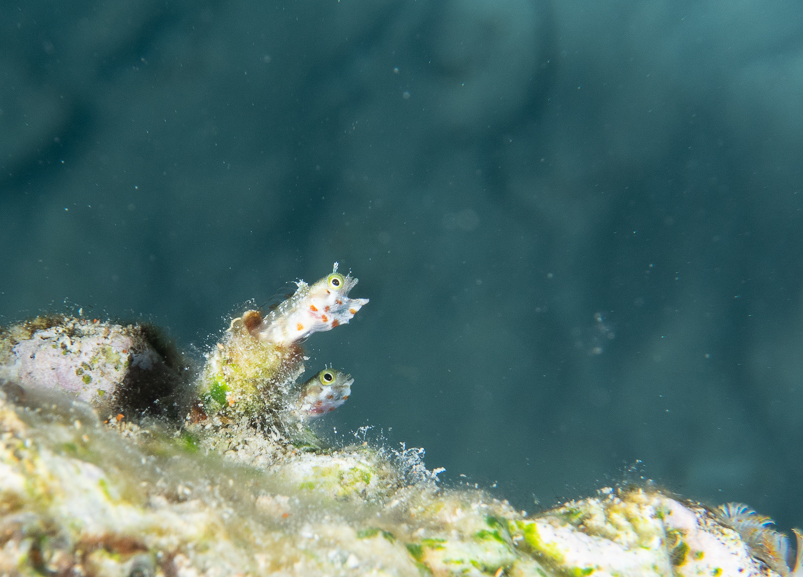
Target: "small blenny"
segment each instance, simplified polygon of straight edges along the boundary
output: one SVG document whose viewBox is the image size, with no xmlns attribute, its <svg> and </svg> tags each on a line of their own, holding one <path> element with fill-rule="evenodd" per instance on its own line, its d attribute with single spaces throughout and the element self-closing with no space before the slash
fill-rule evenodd
<svg viewBox="0 0 803 577">
<path fill-rule="evenodd" d="M 261 341 L 283 346 L 302 341 L 315 332 L 326 331 L 348 322 L 369 300 L 348 298 L 348 293 L 357 284 L 358 279 L 337 272 L 338 264 L 334 263 L 333 272 L 312 285 L 298 280 L 296 292 L 269 314 L 256 326 L 250 329 L 251 334 Z"/>
<path fill-rule="evenodd" d="M 324 369 L 302 385 L 298 400 L 296 404 L 296 409 L 299 414 L 308 418 L 315 418 L 334 410 L 343 404 L 348 398 L 351 392 L 351 386 L 354 380 L 350 375 L 334 369 Z"/>
</svg>

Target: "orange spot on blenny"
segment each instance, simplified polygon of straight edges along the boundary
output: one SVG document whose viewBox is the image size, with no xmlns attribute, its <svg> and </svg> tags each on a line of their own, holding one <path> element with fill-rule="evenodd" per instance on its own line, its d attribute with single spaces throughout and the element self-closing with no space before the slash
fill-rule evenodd
<svg viewBox="0 0 803 577">
<path fill-rule="evenodd" d="M 324 323 L 328 322 L 328 318 L 324 313 L 321 318 Z"/>
<path fill-rule="evenodd" d="M 299 323 L 297 323 L 297 329 L 298 331 L 302 331 L 304 328 L 303 324 Z"/>
<path fill-rule="evenodd" d="M 316 312 L 319 310 L 314 306 L 316 305 L 311 305 L 310 308 L 311 311 Z"/>
<path fill-rule="evenodd" d="M 356 309 L 352 308 L 350 308 L 349 311 L 352 315 L 356 315 L 356 314 L 358 311 Z"/>
<path fill-rule="evenodd" d="M 336 319 L 335 318 L 332 322 L 332 328 L 339 326 L 339 321 Z"/>
</svg>

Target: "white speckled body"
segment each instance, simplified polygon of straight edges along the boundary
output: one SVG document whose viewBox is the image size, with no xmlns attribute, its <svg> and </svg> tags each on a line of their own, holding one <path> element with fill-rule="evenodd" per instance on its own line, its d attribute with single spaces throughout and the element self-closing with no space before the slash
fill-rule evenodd
<svg viewBox="0 0 803 577">
<path fill-rule="evenodd" d="M 368 299 L 352 299 L 347 296 L 350 291 L 357 283 L 358 279 L 337 273 L 337 263 L 335 263 L 331 274 L 310 286 L 301 280 L 297 284 L 298 288 L 292 297 L 285 301 L 273 311 L 251 333 L 260 340 L 278 345 L 289 345 L 303 340 L 315 332 L 326 331 L 342 324 L 347 324 L 362 306 L 368 303 Z"/>
<path fill-rule="evenodd" d="M 353 378 L 349 375 L 333 369 L 325 369 L 303 384 L 297 405 L 297 410 L 299 414 L 307 418 L 315 418 L 334 410 L 343 404 L 348 398 L 351 392 L 350 388 L 353 383 Z"/>
</svg>

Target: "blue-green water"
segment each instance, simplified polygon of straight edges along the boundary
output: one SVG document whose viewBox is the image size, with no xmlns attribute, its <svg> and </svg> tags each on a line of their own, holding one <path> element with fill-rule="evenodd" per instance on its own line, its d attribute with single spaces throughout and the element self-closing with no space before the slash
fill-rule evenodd
<svg viewBox="0 0 803 577">
<path fill-rule="evenodd" d="M 803 24 L 797 2 L 723 4 L 715 2 L 606 3 L 455 0 L 444 2 L 188 2 L 0 3 L 0 313 L 5 323 L 44 311 L 82 308 L 84 316 L 146 317 L 168 327 L 181 345 L 202 351 L 246 299 L 266 303 L 297 277 L 315 281 L 337 261 L 361 280 L 353 295 L 372 299 L 349 326 L 310 339 L 310 372 L 329 363 L 354 375 L 353 396 L 322 425 L 343 435 L 366 424 L 383 430 L 389 441 L 426 447 L 428 465 L 447 468 L 446 483 L 477 482 L 528 510 L 611 483 L 644 475 L 689 497 L 714 503 L 742 500 L 786 525 L 802 524 L 803 410 Z"/>
</svg>

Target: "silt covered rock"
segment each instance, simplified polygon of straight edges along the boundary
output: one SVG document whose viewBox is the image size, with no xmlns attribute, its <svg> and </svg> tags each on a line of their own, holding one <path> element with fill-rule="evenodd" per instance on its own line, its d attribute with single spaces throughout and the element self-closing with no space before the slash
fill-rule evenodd
<svg viewBox="0 0 803 577">
<path fill-rule="evenodd" d="M 179 396 L 186 387 L 189 373 L 185 361 L 156 328 L 139 324 L 122 325 L 109 322 L 57 315 L 41 317 L 0 330 L 0 379 L 17 383 L 24 388 L 42 388 L 65 392 L 95 408 L 104 417 L 120 414 L 153 414 L 176 413 L 181 400 Z"/>
</svg>

